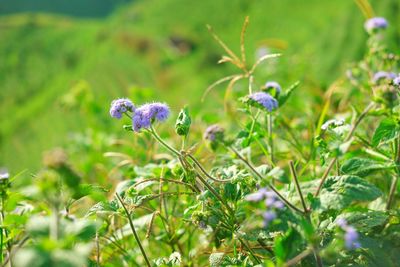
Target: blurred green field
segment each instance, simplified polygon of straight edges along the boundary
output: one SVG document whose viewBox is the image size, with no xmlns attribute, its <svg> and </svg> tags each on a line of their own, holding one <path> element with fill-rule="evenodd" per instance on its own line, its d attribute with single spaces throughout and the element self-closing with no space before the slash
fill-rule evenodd
<svg viewBox="0 0 400 267">
<path fill-rule="evenodd" d="M 347 0 L 324 1 L 312 0 L 284 0 L 252 1 L 244 0 L 194 1 L 172 0 L 158 1 L 140 1 L 122 6 L 110 16 L 102 19 L 86 19 L 40 13 L 29 13 L 0 16 L 0 166 L 5 166 L 14 172 L 26 169 L 33 172 L 38 168 L 43 150 L 68 144 L 71 133 L 84 131 L 94 127 L 100 131 L 116 132 L 120 125 L 108 121 L 108 109 L 110 100 L 117 97 L 130 96 L 138 102 L 156 100 L 168 102 L 175 113 L 185 104 L 190 105 L 194 113 L 202 112 L 203 118 L 219 109 L 221 98 L 211 97 L 222 92 L 214 92 L 202 104 L 199 99 L 207 86 L 230 71 L 231 67 L 217 64 L 221 51 L 204 26 L 210 23 L 223 40 L 238 51 L 240 30 L 245 16 L 250 15 L 250 21 L 246 45 L 249 59 L 254 59 L 257 48 L 267 46 L 274 52 L 283 52 L 279 67 L 265 70 L 264 78 L 272 77 L 286 86 L 297 80 L 302 81 L 301 94 L 308 93 L 313 97 L 328 87 L 331 82 L 344 73 L 346 63 L 362 57 L 367 36 L 363 29 L 364 19 L 355 2 Z M 377 15 L 386 17 L 392 26 L 388 31 L 387 39 L 394 40 L 390 45 L 392 50 L 398 51 L 400 47 L 400 37 L 393 27 L 400 24 L 400 4 L 398 0 L 377 0 L 371 2 Z"/>
</svg>

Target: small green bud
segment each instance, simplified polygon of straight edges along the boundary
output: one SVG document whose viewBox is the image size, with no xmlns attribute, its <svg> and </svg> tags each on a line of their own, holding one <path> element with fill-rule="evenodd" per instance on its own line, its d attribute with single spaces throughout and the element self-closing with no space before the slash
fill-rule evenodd
<svg viewBox="0 0 400 267">
<path fill-rule="evenodd" d="M 176 128 L 176 133 L 181 136 L 187 136 L 189 132 L 191 124 L 191 120 L 187 106 L 180 111 L 180 112 L 176 121 L 175 130 Z"/>
</svg>

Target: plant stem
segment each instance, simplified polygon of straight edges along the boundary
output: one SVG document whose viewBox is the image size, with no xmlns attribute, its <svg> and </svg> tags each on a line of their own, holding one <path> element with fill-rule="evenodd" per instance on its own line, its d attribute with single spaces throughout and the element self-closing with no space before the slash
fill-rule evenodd
<svg viewBox="0 0 400 267">
<path fill-rule="evenodd" d="M 225 146 L 229 149 L 248 167 L 261 181 L 263 179 L 262 175 L 237 151 L 231 146 Z M 279 192 L 274 186 L 269 183 L 268 185 L 271 190 L 275 192 L 278 197 L 290 208 L 295 211 L 301 213 L 303 213 L 304 212 L 292 204 L 282 195 Z"/>
<path fill-rule="evenodd" d="M 131 218 L 130 213 L 126 207 L 124 203 L 118 193 L 116 193 L 116 196 L 119 201 L 121 204 L 125 212 L 131 228 L 133 234 L 144 258 L 148 267 L 151 267 L 150 261 L 149 260 L 141 243 L 138 235 L 134 226 Z"/>
<path fill-rule="evenodd" d="M 246 244 L 241 238 L 238 238 L 238 239 L 243 246 L 248 250 L 251 255 L 255 260 L 258 264 L 261 264 L 261 262 L 258 258 L 254 253 L 254 252 L 251 248 L 251 247 Z"/>
<path fill-rule="evenodd" d="M 396 171 L 395 175 L 393 176 L 391 185 L 388 198 L 388 201 L 386 205 L 386 210 L 390 210 L 391 207 L 393 203 L 394 198 L 397 188 L 398 179 L 400 174 L 400 165 L 399 167 L 400 161 L 400 138 L 399 136 L 396 140 L 396 145 L 397 143 L 395 154 Z"/>
<path fill-rule="evenodd" d="M 353 135 L 356 129 L 361 122 L 368 113 L 374 106 L 375 105 L 372 101 L 363 111 L 357 119 L 352 126 L 351 131 L 350 129 L 349 133 L 344 141 L 345 142 L 349 141 Z"/>
<path fill-rule="evenodd" d="M 386 210 L 390 210 L 391 207 L 393 202 L 395 193 L 397 188 L 398 178 L 399 176 L 396 174 L 395 174 L 392 179 L 392 181 L 389 194 L 388 199 L 386 206 Z"/>
<path fill-rule="evenodd" d="M 298 177 L 292 160 L 291 162 L 290 160 L 289 164 L 292 176 L 294 180 L 296 188 L 300 198 L 304 211 L 305 215 L 309 211 L 307 207 L 302 193 L 301 188 L 299 184 Z"/>
<path fill-rule="evenodd" d="M 274 165 L 274 148 L 273 135 L 272 137 L 273 131 L 272 114 L 268 113 L 267 118 L 268 132 L 268 136 L 270 151 L 270 160 L 272 165 Z"/>
<path fill-rule="evenodd" d="M 317 266 L 319 267 L 323 267 L 323 263 L 321 258 L 318 253 L 316 249 L 313 249 L 313 252 Z"/>
<path fill-rule="evenodd" d="M 179 152 L 175 149 L 166 143 L 157 133 L 153 127 L 152 125 L 149 130 L 149 131 L 156 139 L 156 140 L 160 142 L 164 147 L 175 155 L 179 157 L 181 156 Z"/>
<path fill-rule="evenodd" d="M 234 212 L 230 206 L 228 204 L 214 188 L 200 175 L 202 174 L 197 173 L 197 175 L 199 179 L 208 190 L 224 205 L 232 216 L 234 217 Z"/>
<path fill-rule="evenodd" d="M 293 258 L 286 262 L 285 266 L 289 267 L 290 266 L 295 265 L 301 261 L 301 260 L 310 255 L 313 251 L 314 250 L 310 249 L 311 248 L 305 250 Z"/>
<path fill-rule="evenodd" d="M 326 179 L 328 176 L 330 171 L 334 165 L 337 159 L 335 158 L 333 159 L 332 159 L 325 171 L 318 186 L 317 190 L 314 195 L 315 197 L 318 196 Z"/>
<path fill-rule="evenodd" d="M 349 133 L 343 142 L 347 142 L 351 139 L 354 134 L 356 129 L 361 122 L 368 113 L 374 106 L 375 105 L 372 101 L 363 111 L 353 124 L 351 129 L 350 129 Z M 330 171 L 334 165 L 337 159 L 338 158 L 333 158 L 335 159 L 332 159 L 324 173 L 321 179 L 321 181 L 314 196 L 318 196 L 326 179 Z"/>
<path fill-rule="evenodd" d="M 181 154 L 185 156 L 188 156 L 203 173 L 205 175 L 210 179 L 216 182 L 223 183 L 227 183 L 233 180 L 233 178 L 231 179 L 224 180 L 218 179 L 213 177 L 209 174 L 208 173 L 200 163 L 198 160 L 188 153 L 184 152 L 186 151 L 181 151 Z"/>
</svg>

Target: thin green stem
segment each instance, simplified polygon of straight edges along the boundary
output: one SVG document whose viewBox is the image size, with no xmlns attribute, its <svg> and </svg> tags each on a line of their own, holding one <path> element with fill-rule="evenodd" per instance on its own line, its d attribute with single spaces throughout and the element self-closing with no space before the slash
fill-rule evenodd
<svg viewBox="0 0 400 267">
<path fill-rule="evenodd" d="M 272 165 L 274 165 L 274 149 L 273 132 L 273 123 L 272 114 L 270 113 L 269 112 L 267 116 L 268 134 L 268 141 L 270 149 L 270 160 Z"/>
<path fill-rule="evenodd" d="M 395 141 L 396 141 L 395 152 L 394 160 L 396 165 L 396 170 L 394 176 L 393 176 L 391 185 L 389 193 L 388 200 L 386 206 L 386 210 L 390 210 L 393 203 L 395 194 L 397 189 L 397 185 L 400 174 L 400 138 L 399 136 Z"/>
<path fill-rule="evenodd" d="M 149 130 L 149 131 L 160 144 L 162 144 L 164 147 L 175 155 L 179 157 L 181 156 L 179 152 L 174 148 L 167 144 L 157 133 L 153 127 L 152 125 Z"/>
<path fill-rule="evenodd" d="M 225 146 L 229 149 L 249 168 L 261 181 L 263 178 L 261 174 L 235 149 L 231 146 Z M 288 207 L 297 212 L 302 213 L 304 212 L 289 202 L 273 185 L 269 183 L 268 186 L 271 190 L 275 192 L 275 193 Z"/>
<path fill-rule="evenodd" d="M 190 158 L 201 171 L 206 177 L 216 182 L 223 183 L 227 183 L 231 182 L 234 178 L 225 180 L 218 179 L 211 176 L 204 168 L 196 158 L 194 158 L 191 154 L 184 152 L 186 151 L 181 151 L 181 154 Z"/>
<path fill-rule="evenodd" d="M 314 195 L 315 197 L 318 196 L 322 188 L 325 181 L 328 176 L 330 171 L 334 165 L 337 159 L 338 158 L 333 158 L 335 159 L 332 159 L 322 176 L 321 180 L 316 191 Z"/>
<path fill-rule="evenodd" d="M 305 215 L 309 211 L 307 207 L 302 193 L 301 188 L 299 184 L 298 177 L 294 166 L 293 161 L 290 161 L 289 164 L 292 176 L 295 183 L 296 188 L 300 198 L 304 211 Z"/>
<path fill-rule="evenodd" d="M 126 207 L 124 203 L 118 193 L 116 193 L 116 196 L 123 208 L 129 222 L 130 227 L 138 245 L 145 260 L 148 267 L 151 267 L 150 261 L 149 260 L 142 245 L 133 223 L 130 213 Z"/>
<path fill-rule="evenodd" d="M 238 239 L 243 246 L 248 250 L 250 254 L 255 260 L 258 264 L 261 264 L 261 262 L 257 256 L 256 256 L 254 252 L 251 248 L 251 247 L 247 245 L 247 243 L 240 238 L 238 238 Z"/>
</svg>

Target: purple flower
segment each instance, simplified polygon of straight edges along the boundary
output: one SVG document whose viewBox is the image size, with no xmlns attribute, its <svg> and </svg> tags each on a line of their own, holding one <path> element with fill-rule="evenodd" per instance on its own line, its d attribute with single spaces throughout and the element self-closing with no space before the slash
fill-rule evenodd
<svg viewBox="0 0 400 267">
<path fill-rule="evenodd" d="M 252 100 L 256 102 L 270 112 L 278 107 L 278 101 L 269 94 L 264 92 L 257 92 L 252 94 L 248 97 Z"/>
<path fill-rule="evenodd" d="M 337 225 L 343 229 L 343 228 L 347 227 L 347 223 L 346 219 L 342 218 L 339 218 L 336 222 Z"/>
<path fill-rule="evenodd" d="M 397 76 L 394 73 L 390 72 L 391 73 L 384 71 L 379 71 L 375 73 L 373 77 L 373 81 L 376 85 L 380 80 L 385 79 L 393 79 Z"/>
<path fill-rule="evenodd" d="M 282 201 L 277 200 L 273 205 L 276 209 L 283 209 L 285 205 L 284 204 Z"/>
<path fill-rule="evenodd" d="M 205 139 L 212 142 L 219 140 L 222 140 L 224 135 L 224 129 L 218 125 L 216 124 L 210 126 L 205 130 L 204 135 L 204 139 Z"/>
<path fill-rule="evenodd" d="M 359 236 L 358 232 L 356 230 L 353 226 L 348 225 L 347 221 L 343 218 L 339 218 L 336 222 L 337 225 L 344 231 L 345 231 L 344 237 L 345 245 L 347 249 L 356 249 L 361 247 L 361 245 L 358 240 Z"/>
<path fill-rule="evenodd" d="M 170 113 L 169 108 L 166 104 L 160 103 L 148 103 L 150 104 L 145 104 L 136 109 L 132 121 L 134 131 L 139 132 L 142 128 L 146 129 L 150 127 L 152 123 L 156 120 L 160 121 L 164 121 L 168 118 L 169 114 Z"/>
<path fill-rule="evenodd" d="M 109 112 L 111 116 L 111 117 L 119 119 L 122 118 L 122 114 L 129 111 L 132 112 L 136 111 L 135 110 L 135 107 L 131 100 L 123 98 L 119 99 L 117 99 L 112 101 L 111 106 Z"/>
<path fill-rule="evenodd" d="M 272 95 L 279 96 L 281 92 L 281 88 L 280 84 L 274 81 L 269 81 L 264 85 L 266 86 L 264 86 L 267 91 L 267 92 L 271 92 L 271 91 L 275 90 L 274 94 Z"/>
<path fill-rule="evenodd" d="M 0 168 L 0 180 L 5 180 L 9 179 L 9 173 L 7 169 L 5 168 Z"/>
<path fill-rule="evenodd" d="M 356 249 L 361 247 L 361 245 L 358 241 L 359 236 L 357 232 L 354 227 L 350 226 L 346 227 L 344 238 L 345 242 L 345 245 L 347 249 Z"/>
<path fill-rule="evenodd" d="M 379 29 L 383 29 L 387 28 L 388 24 L 387 20 L 385 18 L 381 17 L 375 17 L 370 19 L 365 22 L 364 26 L 367 32 L 371 33 L 376 30 Z"/>
<path fill-rule="evenodd" d="M 245 197 L 245 200 L 255 202 L 261 201 L 261 200 L 265 199 L 267 192 L 268 192 L 266 188 L 262 188 L 257 191 L 257 192 L 250 194 Z"/>
<path fill-rule="evenodd" d="M 398 76 L 395 78 L 394 78 L 392 82 L 394 83 L 392 84 L 398 87 L 400 87 L 400 75 Z"/>
<path fill-rule="evenodd" d="M 277 216 L 275 212 L 273 211 L 267 211 L 263 213 L 264 227 L 268 226 L 269 223 L 275 219 L 276 219 Z"/>
</svg>

